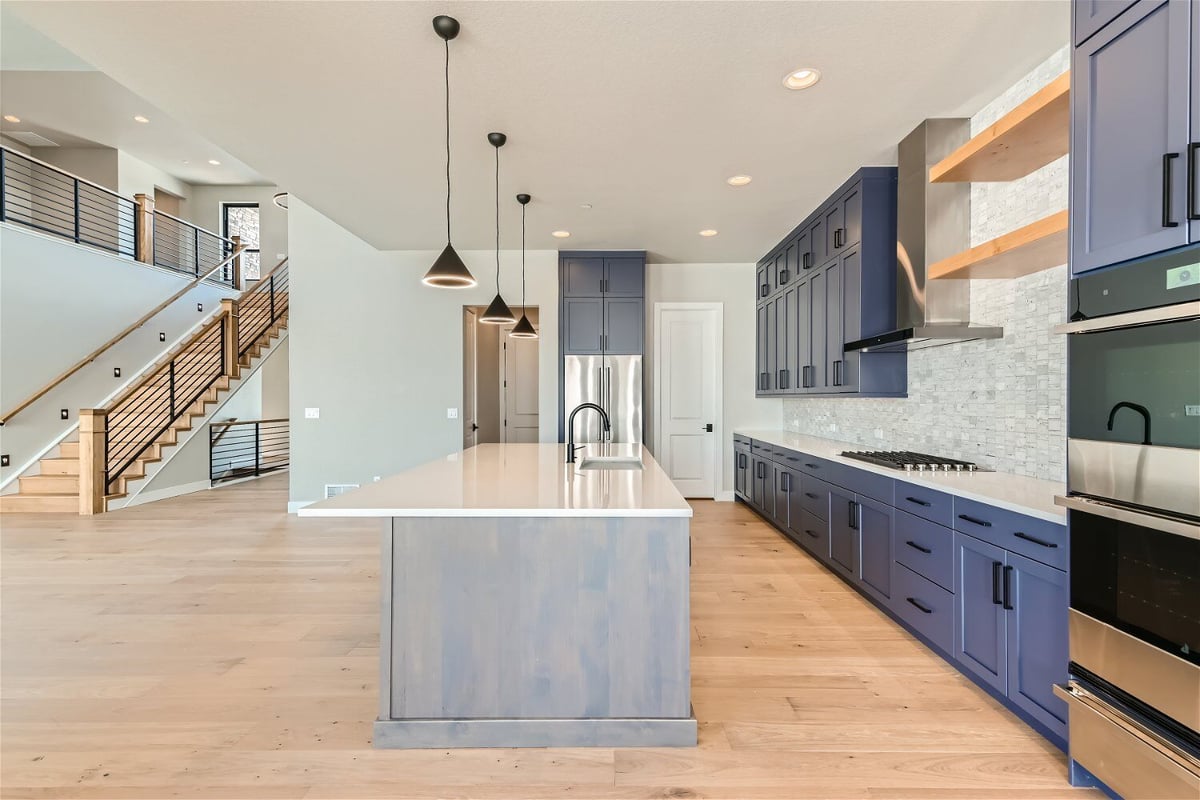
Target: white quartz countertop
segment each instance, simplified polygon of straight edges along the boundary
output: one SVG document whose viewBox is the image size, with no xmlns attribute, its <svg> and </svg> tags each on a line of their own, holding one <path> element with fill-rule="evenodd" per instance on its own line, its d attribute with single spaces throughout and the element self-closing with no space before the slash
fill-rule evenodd
<svg viewBox="0 0 1200 800">
<path fill-rule="evenodd" d="M 692 509 L 642 444 L 591 444 L 578 451 L 575 464 L 567 464 L 565 444 L 484 444 L 421 465 L 341 495 L 299 509 L 299 516 L 358 517 L 692 517 Z M 578 470 L 579 463 L 590 456 L 641 456 L 643 470 Z"/>
<path fill-rule="evenodd" d="M 921 473 L 889 468 L 841 456 L 842 451 L 858 451 L 888 448 L 865 446 L 778 430 L 739 430 L 735 433 L 769 444 L 801 452 L 870 472 L 1003 508 L 1023 514 L 1061 524 L 1066 523 L 1066 509 L 1054 505 L 1054 496 L 1066 494 L 1065 483 L 997 472 L 953 473 Z"/>
</svg>

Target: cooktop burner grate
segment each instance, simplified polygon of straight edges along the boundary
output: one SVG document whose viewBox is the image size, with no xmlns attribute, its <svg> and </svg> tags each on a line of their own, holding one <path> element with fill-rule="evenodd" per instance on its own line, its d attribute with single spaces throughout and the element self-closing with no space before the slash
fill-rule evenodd
<svg viewBox="0 0 1200 800">
<path fill-rule="evenodd" d="M 847 457 L 891 468 L 909 471 L 975 472 L 984 470 L 973 462 L 952 459 L 910 451 L 845 451 L 840 454 Z"/>
</svg>

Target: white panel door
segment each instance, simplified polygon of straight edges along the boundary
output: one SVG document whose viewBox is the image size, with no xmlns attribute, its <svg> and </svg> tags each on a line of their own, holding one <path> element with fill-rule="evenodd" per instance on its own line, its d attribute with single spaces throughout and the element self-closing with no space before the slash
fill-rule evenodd
<svg viewBox="0 0 1200 800">
<path fill-rule="evenodd" d="M 708 307 L 674 307 L 659 307 L 658 334 L 655 353 L 658 395 L 656 402 L 658 460 L 684 497 L 715 498 L 718 471 L 716 464 L 718 421 L 720 309 Z"/>
<path fill-rule="evenodd" d="M 468 449 L 478 444 L 477 401 L 477 318 L 475 312 L 468 308 L 463 308 L 463 348 L 464 352 L 463 369 L 463 385 L 464 389 L 462 419 L 463 429 L 463 450 Z"/>
<path fill-rule="evenodd" d="M 509 338 L 510 327 L 501 331 L 500 353 L 501 361 L 502 441 L 508 443 L 536 443 L 539 439 L 538 339 Z"/>
</svg>

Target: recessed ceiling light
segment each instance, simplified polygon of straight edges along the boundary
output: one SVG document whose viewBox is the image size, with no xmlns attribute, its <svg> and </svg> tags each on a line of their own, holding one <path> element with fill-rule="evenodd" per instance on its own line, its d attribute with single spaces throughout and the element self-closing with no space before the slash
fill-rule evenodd
<svg viewBox="0 0 1200 800">
<path fill-rule="evenodd" d="M 801 68 L 788 73 L 783 79 L 783 83 L 786 88 L 793 90 L 799 90 L 809 88 L 819 81 L 821 75 L 818 70 L 811 68 Z"/>
<path fill-rule="evenodd" d="M 752 182 L 752 177 L 747 175 L 735 175 L 727 179 L 727 183 L 731 186 L 738 187 L 747 185 Z"/>
<path fill-rule="evenodd" d="M 717 235 L 719 231 L 712 229 L 707 229 L 699 231 L 699 235 L 706 237 L 712 237 Z"/>
<path fill-rule="evenodd" d="M 553 231 L 551 235 L 556 238 L 567 238 L 571 235 L 569 231 L 561 230 Z"/>
<path fill-rule="evenodd" d="M 135 115 L 133 118 L 135 122 L 146 124 L 144 123 L 149 123 L 150 120 L 146 117 L 142 115 Z"/>
<path fill-rule="evenodd" d="M 591 203 L 582 203 L 580 206 L 581 209 L 590 209 L 593 207 Z"/>
<path fill-rule="evenodd" d="M 208 159 L 208 164 L 215 166 L 219 166 L 221 162 L 215 159 Z"/>
<path fill-rule="evenodd" d="M 18 123 L 21 121 L 20 118 L 14 115 L 4 115 L 3 119 L 11 123 Z"/>
</svg>

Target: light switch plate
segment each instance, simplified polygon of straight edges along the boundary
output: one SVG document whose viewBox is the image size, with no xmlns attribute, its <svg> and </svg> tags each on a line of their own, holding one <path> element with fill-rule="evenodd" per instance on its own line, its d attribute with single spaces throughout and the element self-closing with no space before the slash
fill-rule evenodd
<svg viewBox="0 0 1200 800">
<path fill-rule="evenodd" d="M 1189 404 L 1185 406 L 1185 416 L 1200 416 L 1200 405 L 1195 405 Z"/>
<path fill-rule="evenodd" d="M 305 407 L 305 419 L 319 419 L 320 415 L 320 408 L 315 408 Z"/>
<path fill-rule="evenodd" d="M 458 419 L 459 414 L 457 408 L 447 408 L 447 419 Z"/>
</svg>

